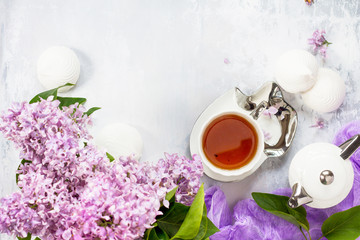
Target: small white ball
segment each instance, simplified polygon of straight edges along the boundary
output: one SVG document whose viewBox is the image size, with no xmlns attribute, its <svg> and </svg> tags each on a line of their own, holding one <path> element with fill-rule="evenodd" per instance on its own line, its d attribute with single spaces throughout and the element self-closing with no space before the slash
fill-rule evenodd
<svg viewBox="0 0 360 240">
<path fill-rule="evenodd" d="M 296 50 L 291 50 L 283 54 L 279 59 L 276 66 L 275 72 L 275 76 L 276 80 L 283 89 L 288 92 L 292 93 L 296 93 L 303 92 L 308 90 L 315 84 L 317 72 L 319 67 L 316 58 L 310 53 L 304 50 L 294 49 Z"/>
<path fill-rule="evenodd" d="M 346 92 L 345 83 L 338 73 L 328 68 L 320 68 L 318 72 L 317 80 L 314 86 L 308 91 L 302 94 L 302 98 L 305 104 L 310 108 L 316 111 L 321 113 L 330 112 L 338 109 L 343 102 L 345 97 Z"/>
<path fill-rule="evenodd" d="M 62 46 L 55 46 L 49 48 L 42 53 L 38 60 L 37 65 L 37 75 L 40 82 L 47 90 L 51 89 L 56 88 L 67 83 L 76 84 L 79 78 L 80 72 L 80 63 L 78 58 L 74 51 L 66 47 Z M 63 92 L 67 91 L 72 87 L 66 87 L 59 89 L 59 92 Z"/>
<path fill-rule="evenodd" d="M 143 141 L 141 136 L 137 129 L 133 127 L 123 123 L 117 123 L 111 124 L 106 126 L 100 130 L 97 134 L 95 134 L 94 138 L 96 145 L 103 149 L 117 159 L 122 156 L 129 156 L 134 154 L 135 159 L 139 160 L 141 158 L 143 150 Z"/>
</svg>

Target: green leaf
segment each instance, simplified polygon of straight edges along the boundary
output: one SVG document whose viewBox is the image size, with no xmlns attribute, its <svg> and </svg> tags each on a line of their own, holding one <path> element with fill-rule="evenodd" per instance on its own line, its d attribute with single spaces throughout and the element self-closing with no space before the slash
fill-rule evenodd
<svg viewBox="0 0 360 240">
<path fill-rule="evenodd" d="M 203 239 L 207 231 L 208 220 L 207 215 L 207 210 L 205 205 L 204 204 L 204 208 L 201 221 L 199 229 L 197 235 L 192 239 L 197 240 L 199 240 Z"/>
<path fill-rule="evenodd" d="M 159 239 L 157 235 L 156 236 L 156 232 L 154 228 L 146 230 L 148 231 L 147 236 L 145 239 L 148 240 L 157 240 Z"/>
<path fill-rule="evenodd" d="M 258 205 L 263 209 L 277 216 L 282 218 L 291 223 L 297 226 L 305 229 L 309 232 L 309 224 L 306 218 L 307 214 L 305 208 L 301 206 L 297 208 L 293 209 L 288 207 L 288 203 L 289 197 L 271 194 L 254 192 L 252 194 L 253 198 Z"/>
<path fill-rule="evenodd" d="M 174 197 L 178 188 L 178 186 L 176 187 L 170 191 L 166 194 L 165 199 L 169 201 Z"/>
<path fill-rule="evenodd" d="M 179 230 L 190 208 L 191 207 L 178 203 L 174 203 L 170 205 L 169 209 L 164 208 L 166 207 L 161 208 L 163 215 L 158 216 L 157 219 L 156 223 L 157 223 L 159 228 L 160 228 L 165 232 L 171 237 L 175 236 L 176 234 Z"/>
<path fill-rule="evenodd" d="M 17 170 L 20 170 L 20 167 L 26 163 L 33 163 L 31 161 L 23 159 L 19 165 Z M 19 175 L 21 175 L 17 173 L 16 176 L 16 184 L 18 184 Z"/>
<path fill-rule="evenodd" d="M 175 195 L 178 188 L 178 186 L 176 186 L 176 187 L 166 194 L 165 199 L 169 201 L 170 204 L 169 209 L 172 203 L 173 204 L 175 201 Z M 163 203 L 161 203 L 161 206 L 160 211 L 164 212 L 162 213 L 167 212 L 167 208 L 164 207 Z"/>
<path fill-rule="evenodd" d="M 199 231 L 200 226 L 202 219 L 204 204 L 205 206 L 204 199 L 204 187 L 205 186 L 201 185 L 200 189 L 199 189 L 187 214 L 183 222 L 180 227 L 179 231 L 170 239 L 177 239 L 175 238 L 186 239 L 194 239 L 197 235 Z"/>
<path fill-rule="evenodd" d="M 110 161 L 111 162 L 113 162 L 115 159 L 112 155 L 106 152 L 106 155 Z"/>
<path fill-rule="evenodd" d="M 204 237 L 204 239 L 209 239 L 209 237 L 217 232 L 221 231 L 213 224 L 213 223 L 209 218 L 208 221 L 207 231 Z"/>
<path fill-rule="evenodd" d="M 31 104 L 37 102 L 38 102 L 42 99 L 46 99 L 50 96 L 54 96 L 54 100 L 57 99 L 57 94 L 59 89 L 68 86 L 74 86 L 75 84 L 68 83 L 66 84 L 53 89 L 40 93 L 37 95 L 32 99 L 31 99 L 29 103 Z"/>
<path fill-rule="evenodd" d="M 17 237 L 19 240 L 31 240 L 31 236 L 32 236 L 29 232 L 25 238 Z"/>
<path fill-rule="evenodd" d="M 22 240 L 31 240 L 32 236 L 32 234 L 28 233 L 26 237 L 25 238 L 17 237 L 17 239 Z M 42 240 L 38 237 L 37 237 L 33 240 Z"/>
<path fill-rule="evenodd" d="M 144 239 L 145 240 L 149 240 L 149 236 L 151 231 L 153 230 L 151 229 L 147 229 L 144 234 L 143 240 Z"/>
<path fill-rule="evenodd" d="M 171 239 L 169 237 L 163 230 L 159 228 L 155 228 L 156 236 L 157 234 L 158 239 L 163 240 L 167 240 Z"/>
<path fill-rule="evenodd" d="M 177 190 L 177 187 L 166 194 L 166 199 L 170 201 L 170 205 L 169 208 L 161 207 L 160 210 L 163 214 L 158 216 L 154 225 L 154 231 L 150 230 L 150 229 L 146 231 L 144 239 L 159 239 L 161 233 L 165 233 L 169 238 L 174 239 L 191 239 L 202 240 L 207 238 L 212 235 L 216 232 L 219 231 L 213 223 L 208 219 L 207 214 L 206 206 L 204 202 L 204 191 L 202 186 L 199 191 L 194 200 L 192 206 L 187 206 L 183 204 L 175 202 L 175 194 Z M 197 211 L 196 215 L 192 215 L 194 214 L 194 206 L 198 206 L 202 206 L 201 212 Z M 190 236 L 186 236 L 184 235 L 189 233 L 194 235 Z M 192 214 L 190 209 L 193 209 Z M 198 224 L 196 228 L 197 221 L 199 225 Z"/>
<path fill-rule="evenodd" d="M 98 107 L 93 107 L 91 108 L 86 112 L 85 111 L 84 115 L 88 115 L 89 116 L 94 112 L 102 108 Z"/>
<path fill-rule="evenodd" d="M 145 235 L 145 239 L 148 240 L 169 240 L 169 236 L 162 230 L 158 228 L 151 228 L 153 229 L 148 229 Z"/>
<path fill-rule="evenodd" d="M 215 233 L 219 231 L 219 230 L 211 221 L 207 216 L 207 212 L 206 205 L 204 205 L 202 220 L 200 226 L 198 233 L 194 239 L 195 240 L 202 240 L 207 238 Z"/>
<path fill-rule="evenodd" d="M 360 235 L 360 206 L 356 206 L 348 210 L 336 213 L 332 215 L 326 220 L 324 222 L 322 226 L 322 230 L 323 236 L 330 240 L 353 240 L 357 239 Z"/>
<path fill-rule="evenodd" d="M 61 101 L 60 102 L 59 107 L 61 110 L 64 106 L 67 107 L 73 104 L 78 103 L 79 103 L 79 105 L 83 104 L 85 103 L 87 99 L 85 98 L 73 97 L 75 98 L 71 97 L 57 97 L 57 100 Z"/>
</svg>

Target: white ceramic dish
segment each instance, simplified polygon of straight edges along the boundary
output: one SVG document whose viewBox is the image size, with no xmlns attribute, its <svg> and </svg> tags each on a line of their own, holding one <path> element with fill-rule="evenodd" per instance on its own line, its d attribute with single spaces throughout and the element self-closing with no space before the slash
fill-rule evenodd
<svg viewBox="0 0 360 240">
<path fill-rule="evenodd" d="M 269 157 L 278 157 L 283 155 L 291 145 L 296 130 L 297 122 L 297 115 L 295 110 L 283 99 L 281 90 L 276 83 L 268 82 L 261 87 L 259 91 L 250 96 L 246 96 L 237 88 L 232 89 L 221 96 L 208 106 L 204 112 L 198 118 L 193 128 L 190 138 L 190 147 L 191 153 L 200 155 L 202 160 L 205 174 L 216 180 L 226 182 L 242 180 L 254 172 Z M 257 151 L 253 159 L 247 164 L 237 169 L 232 170 L 222 169 L 213 165 L 207 158 L 203 150 L 202 144 L 203 134 L 207 126 L 216 118 L 226 114 L 235 114 L 244 118 L 254 126 L 258 137 L 258 142 Z M 270 129 L 266 129 L 270 132 L 274 130 L 273 136 L 277 136 L 275 140 L 269 141 L 264 140 L 264 135 L 263 130 L 268 125 L 262 125 L 258 123 L 266 123 L 266 121 L 259 122 L 258 119 L 261 119 L 261 112 L 270 106 L 278 105 L 283 112 L 284 117 L 276 116 L 272 116 L 279 123 Z"/>
</svg>

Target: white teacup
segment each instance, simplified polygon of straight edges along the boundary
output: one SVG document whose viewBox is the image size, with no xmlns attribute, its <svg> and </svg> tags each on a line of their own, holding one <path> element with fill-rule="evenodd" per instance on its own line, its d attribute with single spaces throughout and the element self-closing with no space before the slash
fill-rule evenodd
<svg viewBox="0 0 360 240">
<path fill-rule="evenodd" d="M 202 124 L 200 132 L 202 133 L 197 136 L 200 143 L 200 148 L 198 151 L 203 163 L 204 171 L 208 176 L 214 179 L 221 181 L 231 181 L 240 180 L 248 176 L 254 172 L 264 161 L 267 157 L 264 153 L 264 135 L 260 127 L 256 121 L 250 116 L 239 111 L 231 111 L 229 112 L 222 112 L 214 115 Z M 257 135 L 257 140 L 255 154 L 247 164 L 236 169 L 223 169 L 216 166 L 211 162 L 209 160 L 204 152 L 203 140 L 205 131 L 209 125 L 216 119 L 225 115 L 236 115 L 243 118 L 251 124 L 255 130 L 255 134 Z"/>
<path fill-rule="evenodd" d="M 218 98 L 204 110 L 197 120 L 193 128 L 190 138 L 190 150 L 192 154 L 197 154 L 201 157 L 204 169 L 204 173 L 208 176 L 216 180 L 226 182 L 241 180 L 255 172 L 264 161 L 269 157 L 278 157 L 283 155 L 291 145 L 296 130 L 297 122 L 297 115 L 295 110 L 287 103 L 283 99 L 281 90 L 276 83 L 268 82 L 256 93 L 251 96 L 246 96 L 237 88 L 231 90 Z M 204 133 L 209 125 L 216 119 L 224 115 L 236 115 L 244 119 L 253 126 L 258 139 L 255 153 L 250 161 L 244 165 L 235 169 L 227 169 L 221 168 L 213 164 L 207 157 L 204 151 L 203 144 Z M 268 118 L 264 118 L 260 112 L 274 103 L 279 104 L 285 113 L 285 117 L 273 116 L 272 120 L 268 122 Z M 264 140 L 264 132 L 263 134 L 264 125 L 269 128 L 273 129 L 278 133 L 273 134 L 274 138 L 270 141 Z M 276 124 L 271 125 L 271 121 Z"/>
</svg>

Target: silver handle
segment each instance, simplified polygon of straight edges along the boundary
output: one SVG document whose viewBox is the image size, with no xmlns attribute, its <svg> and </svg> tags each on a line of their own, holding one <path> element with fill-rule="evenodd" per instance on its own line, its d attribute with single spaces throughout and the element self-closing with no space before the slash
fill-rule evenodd
<svg viewBox="0 0 360 240">
<path fill-rule="evenodd" d="M 354 152 L 360 147 L 360 134 L 356 135 L 355 135 L 349 139 L 339 146 L 342 150 L 341 155 L 340 153 L 341 158 L 342 158 L 345 160 L 349 159 Z"/>
<path fill-rule="evenodd" d="M 270 106 L 276 105 L 280 106 L 282 112 L 286 113 L 283 119 L 277 117 L 280 123 L 281 127 L 281 135 L 277 143 L 272 145 L 265 143 L 265 147 L 264 152 L 267 157 L 279 157 L 283 155 L 289 148 L 294 138 L 297 126 L 297 114 L 294 108 L 292 107 L 284 100 L 282 92 L 279 86 L 274 82 L 266 82 L 263 86 L 252 95 L 248 96 L 243 93 L 236 87 L 236 97 L 238 106 L 243 109 L 249 112 L 249 114 L 254 120 L 258 119 L 262 112 L 264 110 Z"/>
<path fill-rule="evenodd" d="M 262 113 L 268 106 L 269 105 L 267 101 L 263 101 L 259 104 L 258 105 L 250 114 L 250 116 L 255 120 L 257 120 L 260 116 Z"/>
</svg>

